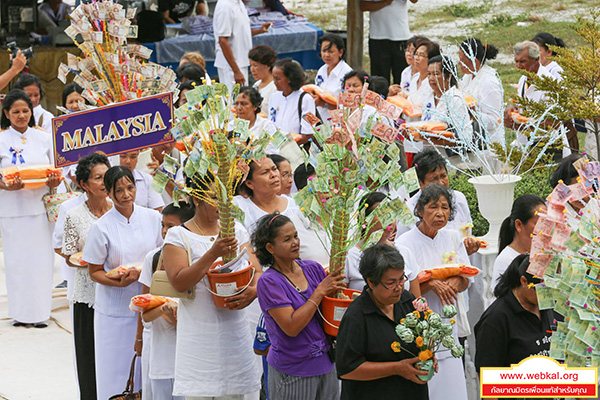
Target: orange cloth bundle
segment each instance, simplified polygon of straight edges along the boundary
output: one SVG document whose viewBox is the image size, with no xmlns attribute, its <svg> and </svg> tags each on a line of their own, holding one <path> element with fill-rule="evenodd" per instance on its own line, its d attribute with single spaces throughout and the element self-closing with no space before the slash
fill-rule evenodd
<svg viewBox="0 0 600 400">
<path fill-rule="evenodd" d="M 477 239 L 479 240 L 480 248 L 487 248 L 489 244 L 487 241 L 481 239 Z"/>
<path fill-rule="evenodd" d="M 511 117 L 515 123 L 525 124 L 532 119 L 529 117 L 524 116 L 517 112 L 511 112 Z"/>
<path fill-rule="evenodd" d="M 0 173 L 7 184 L 11 184 L 17 177 L 20 177 L 26 189 L 32 189 L 45 186 L 48 178 L 51 174 L 56 174 L 62 181 L 62 169 L 53 167 L 52 165 L 35 165 L 37 166 L 15 167 L 10 167 L 0 170 Z"/>
<path fill-rule="evenodd" d="M 112 279 L 119 279 L 125 274 L 128 269 L 132 267 L 136 268 L 140 273 L 142 268 L 142 263 L 131 263 L 133 264 L 128 264 L 117 267 L 113 269 L 105 274 L 106 277 Z"/>
<path fill-rule="evenodd" d="M 318 86 L 314 84 L 309 84 L 302 86 L 302 90 L 313 95 L 317 96 L 327 103 L 333 105 L 337 106 L 338 103 L 336 98 L 330 93 L 324 90 Z"/>
<path fill-rule="evenodd" d="M 473 97 L 469 95 L 465 95 L 464 98 L 465 102 L 466 102 L 468 107 L 471 108 L 475 107 L 478 103 L 476 99 Z"/>
<path fill-rule="evenodd" d="M 408 130 L 423 131 L 435 133 L 440 133 L 445 132 L 448 127 L 445 122 L 437 121 L 419 121 L 415 122 L 409 122 L 402 125 L 402 127 Z M 450 132 L 450 137 L 454 137 Z M 445 133 L 444 136 L 448 137 Z"/>
<path fill-rule="evenodd" d="M 158 296 L 150 294 L 144 294 L 135 296 L 131 299 L 129 307 L 132 311 L 137 312 L 142 312 L 150 310 L 172 301 L 171 299 L 162 296 Z"/>
<path fill-rule="evenodd" d="M 83 251 L 71 255 L 69 258 L 69 261 L 73 264 L 78 265 L 82 267 L 87 265 L 87 263 L 82 260 Z"/>
<path fill-rule="evenodd" d="M 423 270 L 419 272 L 418 277 L 419 283 L 424 283 L 431 279 L 439 279 L 444 280 L 448 278 L 453 276 L 457 276 L 470 277 L 478 275 L 480 271 L 478 268 L 471 266 L 463 264 L 447 264 Z"/>
<path fill-rule="evenodd" d="M 407 99 L 399 94 L 395 96 L 391 96 L 387 98 L 387 101 L 397 106 L 402 108 L 404 113 L 409 117 L 414 118 L 421 117 L 422 113 L 421 108 L 417 107 Z"/>
</svg>

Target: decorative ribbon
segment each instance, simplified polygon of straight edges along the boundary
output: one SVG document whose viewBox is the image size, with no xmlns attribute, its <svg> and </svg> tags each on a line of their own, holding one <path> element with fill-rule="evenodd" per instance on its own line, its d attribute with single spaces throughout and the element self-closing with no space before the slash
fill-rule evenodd
<svg viewBox="0 0 600 400">
<path fill-rule="evenodd" d="M 17 163 L 17 155 L 19 159 L 19 163 L 23 164 L 26 162 L 25 161 L 21 153 L 22 153 L 23 150 L 22 149 L 10 147 L 9 150 L 13 155 L 12 160 L 12 164 L 16 165 Z"/>
</svg>

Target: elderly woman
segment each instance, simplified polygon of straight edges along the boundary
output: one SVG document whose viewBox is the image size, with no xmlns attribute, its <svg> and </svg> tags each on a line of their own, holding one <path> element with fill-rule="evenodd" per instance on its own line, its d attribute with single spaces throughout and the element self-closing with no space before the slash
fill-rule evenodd
<svg viewBox="0 0 600 400">
<path fill-rule="evenodd" d="M 264 45 L 257 45 L 251 49 L 248 55 L 250 62 L 250 71 L 253 77 L 256 81 L 253 86 L 259 92 L 263 99 L 262 105 L 260 110 L 263 114 L 268 115 L 268 107 L 270 96 L 277 91 L 273 79 L 273 66 L 277 59 L 277 53 L 270 46 Z"/>
<path fill-rule="evenodd" d="M 303 115 L 310 112 L 316 115 L 315 103 L 312 97 L 307 93 L 300 90 L 306 79 L 306 75 L 302 67 L 298 62 L 291 59 L 284 59 L 274 63 L 273 73 L 273 77 L 275 85 L 278 91 L 272 94 L 269 100 L 269 115 L 272 121 L 278 129 L 285 133 L 292 133 L 301 135 L 298 145 L 306 144 L 313 135 L 313 129 L 309 123 L 301 118 Z"/>
<path fill-rule="evenodd" d="M 541 280 L 526 272 L 530 262 L 529 255 L 521 254 L 514 259 L 500 279 L 494 291 L 497 300 L 485 311 L 474 328 L 476 344 L 475 366 L 478 372 L 482 367 L 509 367 L 530 356 L 537 355 L 549 355 L 550 343 L 553 328 L 556 323 L 554 313 L 551 309 L 539 310 L 535 286 Z"/>
<path fill-rule="evenodd" d="M 271 135 L 275 133 L 277 129 L 274 123 L 263 117 L 259 114 L 261 110 L 261 105 L 264 101 L 262 96 L 256 88 L 246 86 L 241 88 L 234 105 L 234 110 L 237 118 L 243 119 L 249 121 L 249 129 L 250 137 L 260 136 L 264 132 L 265 132 Z M 267 145 L 266 152 L 269 154 L 279 154 L 279 149 L 270 143 Z M 233 129 L 233 121 L 231 121 L 230 129 Z"/>
<path fill-rule="evenodd" d="M 94 339 L 94 316 L 95 284 L 91 279 L 86 266 L 71 263 L 69 257 L 83 250 L 90 229 L 95 222 L 112 208 L 112 204 L 107 198 L 107 193 L 104 183 L 104 175 L 110 167 L 108 159 L 104 154 L 93 153 L 79 160 L 76 171 L 76 180 L 87 196 L 87 200 L 71 209 L 66 214 L 63 230 L 63 245 L 61 253 L 66 259 L 69 265 L 76 268 L 75 272 L 73 294 L 71 299 L 73 310 L 73 334 L 77 375 L 81 399 L 96 399 L 96 387 Z"/>
<path fill-rule="evenodd" d="M 97 395 L 98 399 L 106 399 L 123 391 L 123 381 L 128 375 L 134 350 L 141 351 L 142 335 L 136 314 L 129 309 L 129 302 L 132 297 L 141 293 L 141 285 L 138 281 L 139 272 L 135 265 L 141 265 L 147 253 L 162 244 L 161 229 L 161 218 L 158 212 L 135 204 L 136 192 L 135 179 L 130 170 L 122 166 L 117 166 L 109 169 L 104 176 L 104 186 L 113 203 L 113 208 L 104 215 L 90 228 L 83 251 L 82 260 L 87 263 L 90 277 L 97 284 L 94 303 L 94 325 Z M 107 278 L 106 273 L 120 266 L 129 266 L 120 278 Z M 135 383 L 135 390 L 139 390 L 140 382 L 138 374 Z"/>
<path fill-rule="evenodd" d="M 342 379 L 342 400 L 377 398 L 375 399 L 428 399 L 427 384 L 419 379 L 419 375 L 428 374 L 414 366 L 420 359 L 411 355 L 419 353 L 414 343 L 401 343 L 401 352 L 395 352 L 390 345 L 400 340 L 396 334 L 395 327 L 405 315 L 415 310 L 412 301 L 416 298 L 408 291 L 404 290 L 404 284 L 408 279 L 404 270 L 404 261 L 400 253 L 394 248 L 381 243 L 365 250 L 360 262 L 360 272 L 366 284 L 362 293 L 350 306 L 342 318 L 337 338 L 336 365 L 339 378 Z"/>
<path fill-rule="evenodd" d="M 490 141 L 504 143 L 504 129 L 501 122 L 504 108 L 503 101 L 503 87 L 497 71 L 488 65 L 486 61 L 495 59 L 499 51 L 494 45 L 483 45 L 478 38 L 470 38 L 463 41 L 460 45 L 458 53 L 460 68 L 464 75 L 459 82 L 459 87 L 464 93 L 474 97 L 477 102 L 474 113 L 478 123 L 485 131 Z"/>
<path fill-rule="evenodd" d="M 446 187 L 437 184 L 424 187 L 415 208 L 415 214 L 419 219 L 416 227 L 400 236 L 396 243 L 407 247 L 413 251 L 419 261 L 422 269 L 434 267 L 448 263 L 459 263 L 470 264 L 460 233 L 456 230 L 444 229 L 450 219 L 454 217 L 455 210 L 452 195 Z M 452 357 L 449 351 L 442 351 L 438 353 L 439 365 L 439 373 L 434 376 L 429 385 L 429 395 L 432 400 L 463 400 L 467 397 L 466 388 L 466 383 L 461 360 Z M 461 293 L 467 289 L 469 284 L 468 279 L 458 276 L 454 276 L 446 279 L 432 279 L 421 284 L 421 292 L 426 299 L 431 310 L 441 315 L 444 304 L 457 304 L 459 311 L 459 324 L 466 323 L 466 306 Z M 458 337 L 459 333 L 455 325 L 453 336 Z M 460 336 L 467 336 L 467 332 L 460 332 Z M 448 391 L 449 386 L 452 390 Z"/>
<path fill-rule="evenodd" d="M 291 220 L 282 214 L 270 214 L 261 218 L 255 231 L 252 236 L 252 243 L 261 265 L 270 267 L 260 277 L 257 287 L 258 297 L 271 343 L 267 359 L 269 365 L 268 380 L 270 400 L 314 400 L 338 398 L 339 387 L 333 363 L 328 354 L 330 347 L 318 315 L 319 305 L 324 297 L 344 288 L 343 280 L 344 276 L 338 273 L 327 276 L 322 266 L 315 261 L 299 258 L 300 241 L 295 227 Z"/>
<path fill-rule="evenodd" d="M 26 189 L 19 176 L 11 182 L 0 181 L 0 229 L 4 253 L 4 263 L 6 271 L 6 282 L 8 298 L 8 316 L 13 319 L 13 326 L 23 326 L 45 328 L 50 315 L 52 296 L 52 279 L 54 260 L 51 239 L 52 230 L 47 218 L 42 198 L 50 188 L 56 187 L 60 182 L 56 176 L 51 176 L 43 187 Z M 34 127 L 34 108 L 29 96 L 22 90 L 14 89 L 7 94 L 2 104 L 0 144 L 0 168 L 21 167 L 49 164 L 53 163 L 51 137 L 40 128 Z M 35 292 L 35 301 L 30 297 Z"/>
</svg>

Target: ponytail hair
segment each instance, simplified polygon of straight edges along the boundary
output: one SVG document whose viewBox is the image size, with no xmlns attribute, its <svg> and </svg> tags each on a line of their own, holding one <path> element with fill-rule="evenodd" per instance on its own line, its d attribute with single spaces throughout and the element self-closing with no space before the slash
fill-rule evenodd
<svg viewBox="0 0 600 400">
<path fill-rule="evenodd" d="M 503 274 L 498 278 L 497 283 L 494 289 L 494 297 L 499 298 L 506 295 L 513 289 L 521 285 L 521 277 L 524 276 L 528 283 L 538 284 L 542 282 L 542 279 L 538 278 L 527 272 L 529 266 L 530 256 L 527 254 L 520 254 L 514 259 Z"/>
<path fill-rule="evenodd" d="M 516 199 L 513 203 L 511 213 L 502 223 L 499 235 L 499 253 L 513 241 L 516 233 L 516 229 L 515 224 L 516 220 L 520 220 L 524 224 L 525 224 L 536 215 L 536 209 L 540 206 L 545 204 L 544 200 L 539 196 L 531 194 L 525 194 Z"/>
<path fill-rule="evenodd" d="M 475 38 L 469 38 L 460 43 L 460 48 L 465 54 L 469 58 L 473 57 L 478 60 L 479 60 L 482 65 L 488 60 L 492 60 L 495 59 L 499 52 L 497 48 L 491 44 L 487 44 L 483 45 L 479 39 Z"/>
<path fill-rule="evenodd" d="M 539 32 L 531 41 L 539 45 L 538 46 L 542 47 L 546 50 L 552 52 L 552 57 L 557 54 L 547 46 L 549 45 L 564 48 L 567 47 L 566 46 L 563 40 L 552 35 L 552 34 L 545 32 Z"/>
</svg>

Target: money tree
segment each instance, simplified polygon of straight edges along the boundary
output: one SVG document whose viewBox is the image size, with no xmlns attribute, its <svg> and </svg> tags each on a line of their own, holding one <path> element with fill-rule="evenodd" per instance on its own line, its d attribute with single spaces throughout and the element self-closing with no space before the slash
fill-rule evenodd
<svg viewBox="0 0 600 400">
<path fill-rule="evenodd" d="M 67 64 L 61 63 L 58 72 L 58 78 L 65 84 L 69 73 L 74 75 L 73 81 L 84 89 L 82 96 L 94 106 L 100 106 L 167 92 L 177 92 L 176 76 L 173 70 L 147 61 L 153 51 L 140 44 L 127 44 L 128 39 L 137 37 L 138 27 L 130 22 L 135 16 L 135 8 L 124 9 L 121 4 L 109 0 L 92 2 L 79 5 L 70 15 L 70 25 L 64 31 L 81 51 L 82 57 L 67 53 Z M 90 108 L 84 104 L 81 104 L 80 109 Z"/>
<path fill-rule="evenodd" d="M 188 157 L 183 169 L 186 176 L 196 183 L 193 188 L 186 187 L 174 189 L 174 200 L 179 200 L 186 193 L 218 208 L 221 229 L 220 237 L 235 237 L 235 219 L 244 222 L 244 213 L 232 202 L 236 187 L 244 180 L 249 170 L 248 164 L 252 161 L 259 163 L 266 157 L 265 149 L 273 138 L 276 146 L 280 146 L 288 140 L 278 131 L 272 136 L 262 132 L 251 136 L 249 130 L 249 121 L 236 118 L 230 122 L 230 111 L 239 91 L 239 85 L 235 85 L 230 95 L 225 84 L 199 85 L 186 93 L 187 102 L 174 111 L 176 118 L 172 132 L 175 138 L 183 142 Z M 173 178 L 161 171 L 157 171 L 153 183 L 153 188 L 161 194 L 169 180 L 177 184 Z M 175 159 L 165 154 L 164 169 L 173 176 L 179 166 Z M 236 258 L 236 249 L 222 258 L 225 263 Z"/>
<path fill-rule="evenodd" d="M 566 121 L 574 118 L 586 120 L 586 127 L 593 135 L 596 147 L 596 154 L 591 154 L 595 159 L 600 160 L 600 67 L 600 9 L 592 9 L 589 14 L 590 18 L 577 16 L 577 22 L 571 27 L 582 40 L 582 45 L 574 48 L 562 48 L 550 45 L 549 47 L 556 55 L 551 58 L 559 64 L 564 70 L 561 74 L 563 80 L 557 80 L 547 77 L 540 77 L 534 74 L 528 74 L 528 77 L 539 90 L 546 92 L 546 98 L 538 103 L 524 100 L 520 104 L 533 116 L 541 116 L 549 107 L 554 107 L 553 113 L 549 115 L 555 121 Z"/>
<path fill-rule="evenodd" d="M 361 198 L 375 188 L 388 184 L 392 190 L 405 189 L 405 195 L 419 188 L 418 180 L 414 168 L 403 173 L 399 168 L 400 150 L 397 144 L 398 132 L 393 126 L 392 121 L 400 117 L 401 109 L 385 100 L 377 94 L 367 90 L 368 84 L 361 94 L 342 93 L 340 97 L 340 109 L 330 111 L 331 123 L 317 125 L 318 119 L 310 113 L 303 117 L 314 127 L 314 138 L 310 153 L 305 153 L 305 162 L 313 164 L 316 170 L 316 177 L 309 179 L 307 186 L 298 192 L 294 198 L 304 215 L 314 224 L 324 229 L 330 242 L 330 257 L 329 272 L 334 273 L 344 269 L 346 256 L 349 249 L 361 240 L 366 248 L 374 240 L 364 240 L 363 231 L 368 231 L 377 220 L 387 230 L 396 219 L 407 226 L 415 221 L 412 212 L 401 198 L 386 199 L 367 218 Z M 366 117 L 365 104 L 376 108 L 379 112 Z M 372 232 L 371 239 L 380 236 Z"/>
</svg>

